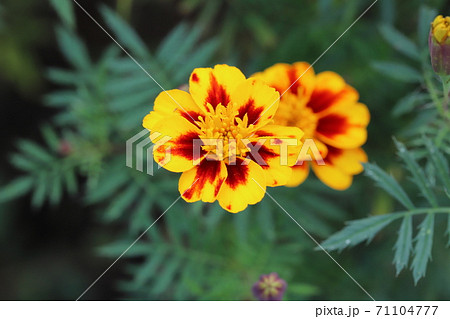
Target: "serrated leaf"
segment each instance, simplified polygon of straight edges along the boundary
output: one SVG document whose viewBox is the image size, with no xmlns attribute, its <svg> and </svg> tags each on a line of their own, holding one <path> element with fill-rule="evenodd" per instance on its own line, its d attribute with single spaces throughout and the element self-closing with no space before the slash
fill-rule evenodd
<svg viewBox="0 0 450 319">
<path fill-rule="evenodd" d="M 436 170 L 438 178 L 440 179 L 446 190 L 447 195 L 450 196 L 450 171 L 447 159 L 445 157 L 437 148 L 428 138 L 424 138 L 424 141 L 429 153 L 431 161 L 433 165 Z"/>
<path fill-rule="evenodd" d="M 20 154 L 12 154 L 10 158 L 10 163 L 15 167 L 21 170 L 29 172 L 32 172 L 39 168 L 39 164 L 33 161 L 29 158 Z"/>
<path fill-rule="evenodd" d="M 139 72 L 138 74 L 128 77 L 124 78 L 125 77 L 114 78 L 107 83 L 105 87 L 105 92 L 108 94 L 115 95 L 130 94 L 130 91 L 136 91 L 147 90 L 153 86 L 154 82 L 147 76 L 143 72 Z"/>
<path fill-rule="evenodd" d="M 62 187 L 61 178 L 58 173 L 54 173 L 54 175 L 51 180 L 50 183 L 49 200 L 52 205 L 55 205 L 59 203 L 61 199 L 62 195 Z"/>
<path fill-rule="evenodd" d="M 403 189 L 394 178 L 381 169 L 375 164 L 365 163 L 363 165 L 365 169 L 365 174 L 376 182 L 378 186 L 385 190 L 387 193 L 394 197 L 405 207 L 410 210 L 415 209 L 414 205 L 406 193 Z"/>
<path fill-rule="evenodd" d="M 44 104 L 51 107 L 68 107 L 72 105 L 75 101 L 80 100 L 80 98 L 75 91 L 68 91 L 61 90 L 56 92 L 49 94 L 44 97 Z"/>
<path fill-rule="evenodd" d="M 397 117 L 411 112 L 416 107 L 425 103 L 429 101 L 430 97 L 429 98 L 429 94 L 422 93 L 418 93 L 414 92 L 414 93 L 408 95 L 404 97 L 399 101 L 396 103 L 392 110 L 392 114 Z"/>
<path fill-rule="evenodd" d="M 28 192 L 31 188 L 33 184 L 33 178 L 29 176 L 24 176 L 26 177 L 20 177 L 14 180 L 5 186 L 2 186 L 1 190 L 0 191 L 0 202 L 5 202 L 14 199 L 23 195 Z"/>
<path fill-rule="evenodd" d="M 50 126 L 46 125 L 44 125 L 41 130 L 44 137 L 45 141 L 50 149 L 54 151 L 58 150 L 59 144 L 60 144 L 60 140 L 56 133 Z"/>
<path fill-rule="evenodd" d="M 401 226 L 398 233 L 398 238 L 394 247 L 395 250 L 394 263 L 396 267 L 396 271 L 397 275 L 401 272 L 401 270 L 407 266 L 408 264 L 410 253 L 412 250 L 412 219 L 411 215 L 406 215 L 403 219 Z"/>
<path fill-rule="evenodd" d="M 152 253 L 150 257 L 148 257 L 144 264 L 141 265 L 136 273 L 134 280 L 136 287 L 141 287 L 145 285 L 147 281 L 154 277 L 157 273 L 156 274 L 157 270 L 161 267 L 165 257 L 165 251 L 161 249 L 157 249 Z"/>
<path fill-rule="evenodd" d="M 126 250 L 125 257 L 138 257 L 143 256 L 148 254 L 149 247 L 146 243 L 138 242 L 133 245 L 132 246 L 133 240 L 128 241 L 122 241 L 116 242 L 102 246 L 97 249 L 97 253 L 101 256 L 107 257 L 116 258 L 122 255 Z"/>
<path fill-rule="evenodd" d="M 116 13 L 106 6 L 102 5 L 100 9 L 103 18 L 107 24 L 113 31 L 117 38 L 116 40 L 122 45 L 128 48 L 136 55 L 140 57 L 148 57 L 149 53 L 144 43 L 134 30 L 119 16 Z"/>
<path fill-rule="evenodd" d="M 398 154 L 405 162 L 409 171 L 412 174 L 414 183 L 416 184 L 423 195 L 433 207 L 437 207 L 437 200 L 434 194 L 431 190 L 431 187 L 425 175 L 423 170 L 421 168 L 417 163 L 415 159 L 402 143 L 394 139 L 394 141 L 398 150 Z"/>
<path fill-rule="evenodd" d="M 372 67 L 381 73 L 393 79 L 409 83 L 418 83 L 422 82 L 423 78 L 421 73 L 415 69 L 407 65 L 393 62 L 373 62 Z"/>
<path fill-rule="evenodd" d="M 178 49 L 183 43 L 187 36 L 189 32 L 186 24 L 180 23 L 167 35 L 159 46 L 155 54 L 156 58 L 160 61 L 167 61 L 175 54 Z"/>
<path fill-rule="evenodd" d="M 60 48 L 60 49 L 68 61 L 76 68 L 81 70 L 86 71 L 90 70 L 91 64 L 88 52 L 83 42 L 73 33 L 63 28 L 57 28 L 56 32 Z"/>
<path fill-rule="evenodd" d="M 47 194 L 48 188 L 47 186 L 48 182 L 45 175 L 41 173 L 38 177 L 37 180 L 35 190 L 34 190 L 31 203 L 33 207 L 38 208 L 40 208 L 43 204 L 44 203 L 46 194 Z"/>
<path fill-rule="evenodd" d="M 427 266 L 428 262 L 431 258 L 431 254 L 433 238 L 434 228 L 434 214 L 428 214 L 423 221 L 419 226 L 419 231 L 415 239 L 416 243 L 414 250 L 414 256 L 413 261 L 411 267 L 413 274 L 414 280 L 416 284 L 421 278 L 425 276 Z"/>
<path fill-rule="evenodd" d="M 324 249 L 331 251 L 336 250 L 340 251 L 348 247 L 354 246 L 364 241 L 370 242 L 377 233 L 393 221 L 403 216 L 399 214 L 385 214 L 387 215 L 374 216 L 358 220 L 351 221 L 340 231 L 332 235 L 321 244 Z"/>
<path fill-rule="evenodd" d="M 129 176 L 125 170 L 111 170 L 115 172 L 112 174 L 105 172 L 102 177 L 97 187 L 89 191 L 86 200 L 87 203 L 90 204 L 99 202 L 107 198 L 116 191 L 130 179 Z"/>
<path fill-rule="evenodd" d="M 124 111 L 141 106 L 142 107 L 147 105 L 151 105 L 152 101 L 156 96 L 159 90 L 154 88 L 152 89 L 145 89 L 139 92 L 132 94 L 128 94 L 121 96 L 123 97 L 115 98 L 110 104 L 110 109 L 113 111 Z"/>
<path fill-rule="evenodd" d="M 71 85 L 75 85 L 81 82 L 81 78 L 80 74 L 65 70 L 54 68 L 50 68 L 47 72 L 47 78 L 52 81 L 59 84 Z"/>
<path fill-rule="evenodd" d="M 418 60 L 420 59 L 420 54 L 416 44 L 409 39 L 404 35 L 390 25 L 383 25 L 379 28 L 382 35 L 387 42 L 395 49 L 401 53 L 413 59 Z"/>
</svg>

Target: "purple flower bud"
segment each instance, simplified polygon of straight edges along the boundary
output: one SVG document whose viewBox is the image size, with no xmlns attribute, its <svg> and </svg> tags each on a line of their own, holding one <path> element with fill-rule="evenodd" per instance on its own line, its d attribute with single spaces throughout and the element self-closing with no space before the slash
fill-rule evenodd
<svg viewBox="0 0 450 319">
<path fill-rule="evenodd" d="M 450 17 L 444 17 L 440 15 L 435 18 L 436 19 L 432 22 L 429 37 L 429 47 L 431 59 L 431 63 L 434 70 L 437 74 L 442 75 L 450 75 Z"/>
<path fill-rule="evenodd" d="M 277 273 L 272 273 L 267 275 L 261 275 L 259 281 L 254 284 L 252 288 L 253 295 L 259 300 L 264 301 L 278 301 L 282 300 L 285 291 L 287 286 L 286 282 L 279 277 Z"/>
</svg>

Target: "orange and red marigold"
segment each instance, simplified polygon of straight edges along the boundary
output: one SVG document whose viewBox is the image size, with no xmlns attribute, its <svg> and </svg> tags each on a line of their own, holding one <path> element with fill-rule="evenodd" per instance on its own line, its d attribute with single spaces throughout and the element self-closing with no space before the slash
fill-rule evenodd
<svg viewBox="0 0 450 319">
<path fill-rule="evenodd" d="M 351 185 L 353 176 L 363 171 L 362 163 L 368 161 L 365 153 L 360 147 L 367 141 L 367 128 L 370 118 L 369 111 L 365 105 L 358 102 L 359 96 L 358 92 L 346 83 L 342 77 L 333 72 L 323 72 L 316 75 L 310 65 L 304 62 L 299 62 L 292 65 L 286 64 L 278 64 L 252 76 L 264 81 L 279 92 L 281 96 L 279 107 L 274 119 L 275 124 L 300 127 L 304 132 L 304 139 L 312 139 L 324 160 L 324 165 L 320 165 L 315 161 L 303 161 L 301 157 L 293 168 L 292 175 L 286 186 L 296 186 L 300 184 L 307 178 L 310 165 L 318 178 L 329 187 L 339 190 L 344 190 Z"/>
<path fill-rule="evenodd" d="M 155 144 L 153 152 L 155 160 L 169 171 L 182 172 L 179 182 L 179 190 L 185 200 L 189 202 L 199 201 L 210 202 L 217 200 L 224 209 L 234 213 L 244 210 L 248 205 L 257 203 L 264 197 L 266 186 L 276 186 L 285 185 L 291 177 L 291 166 L 295 164 L 301 143 L 302 132 L 299 128 L 273 124 L 273 119 L 278 107 L 279 93 L 260 80 L 253 78 L 247 79 L 237 68 L 224 65 L 218 65 L 213 68 L 198 68 L 191 73 L 189 84 L 189 92 L 174 90 L 163 92 L 156 98 L 153 111 L 144 118 L 143 126 L 152 132 L 150 137 Z M 282 150 L 286 151 L 287 163 L 280 157 Z M 287 145 L 286 139 L 295 140 L 297 145 Z"/>
</svg>

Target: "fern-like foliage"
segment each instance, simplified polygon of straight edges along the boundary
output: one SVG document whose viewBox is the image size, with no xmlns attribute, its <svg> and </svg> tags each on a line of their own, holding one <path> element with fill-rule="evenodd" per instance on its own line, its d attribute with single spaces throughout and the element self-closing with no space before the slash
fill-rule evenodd
<svg viewBox="0 0 450 319">
<path fill-rule="evenodd" d="M 370 242 L 377 233 L 396 220 L 401 220 L 399 227 L 397 240 L 394 247 L 394 262 L 397 274 L 410 265 L 415 282 L 425 275 L 428 262 L 431 258 L 435 220 L 438 214 L 447 214 L 449 228 L 446 232 L 450 233 L 450 195 L 448 187 L 450 181 L 448 160 L 439 149 L 435 146 L 431 140 L 424 138 L 424 143 L 427 147 L 427 162 L 433 169 L 434 175 L 426 175 L 424 168 L 418 164 L 413 152 L 409 151 L 402 143 L 395 141 L 398 150 L 398 154 L 404 163 L 413 183 L 426 201 L 426 203 L 414 204 L 403 188 L 393 177 L 374 164 L 365 164 L 366 175 L 372 179 L 383 189 L 398 201 L 406 210 L 387 214 L 374 216 L 349 222 L 347 226 L 324 241 L 321 245 L 328 250 L 342 250 L 356 245 L 364 241 Z M 423 216 L 422 222 L 418 225 L 415 237 L 413 227 L 413 219 L 419 218 L 419 216 Z M 441 183 L 432 183 L 437 178 Z"/>
</svg>

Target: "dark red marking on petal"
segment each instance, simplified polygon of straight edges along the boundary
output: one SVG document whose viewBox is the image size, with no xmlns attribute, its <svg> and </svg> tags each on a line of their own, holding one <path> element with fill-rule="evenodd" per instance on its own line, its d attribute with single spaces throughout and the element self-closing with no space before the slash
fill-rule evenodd
<svg viewBox="0 0 450 319">
<path fill-rule="evenodd" d="M 199 79 L 196 73 L 193 73 L 191 77 L 192 81 L 197 82 L 199 82 Z"/>
<path fill-rule="evenodd" d="M 249 158 L 263 168 L 268 169 L 269 167 L 268 160 L 269 160 L 275 157 L 279 156 L 279 155 L 263 144 L 259 149 L 256 147 L 253 148 L 251 152 L 248 153 L 248 158 Z M 260 161 L 259 157 L 263 159 L 265 163 L 260 163 Z M 254 147 L 256 144 L 254 141 L 252 144 Z"/>
<path fill-rule="evenodd" d="M 287 73 L 288 73 L 288 76 L 290 85 L 292 85 L 289 90 L 292 93 L 296 95 L 297 95 L 300 84 L 295 68 L 290 68 Z"/>
<path fill-rule="evenodd" d="M 197 112 L 192 111 L 188 112 L 186 112 L 182 110 L 180 110 L 180 114 L 191 123 L 199 127 L 199 125 L 195 122 L 198 121 L 198 116 L 202 116 L 202 114 Z"/>
<path fill-rule="evenodd" d="M 345 95 L 345 90 L 336 93 L 328 90 L 315 90 L 312 94 L 312 95 L 307 105 L 310 108 L 316 113 L 320 112 L 330 107 L 331 106 L 341 98 L 344 93 Z"/>
<path fill-rule="evenodd" d="M 243 162 L 244 162 L 241 158 L 236 158 L 236 162 L 235 165 L 226 165 L 228 173 L 227 180 L 226 178 L 225 182 L 231 189 L 235 189 L 241 185 L 243 185 L 247 184 L 248 180 L 249 170 L 248 165 L 244 165 Z"/>
<path fill-rule="evenodd" d="M 205 157 L 201 162 L 197 169 L 194 181 L 196 181 L 182 196 L 187 199 L 191 199 L 195 194 L 200 195 L 202 190 L 206 183 L 213 184 L 219 176 L 221 167 L 221 161 L 208 161 Z M 214 194 L 216 197 L 219 192 L 220 188 L 225 178 L 222 178 L 215 187 Z"/>
<path fill-rule="evenodd" d="M 331 138 L 336 135 L 342 134 L 346 132 L 349 126 L 345 117 L 334 114 L 330 114 L 320 119 L 317 126 L 316 131 L 321 134 Z"/>
<path fill-rule="evenodd" d="M 343 150 L 327 145 L 327 149 L 328 149 L 326 157 L 324 159 L 325 164 L 332 164 L 333 158 L 339 157 L 343 152 Z"/>
<path fill-rule="evenodd" d="M 229 105 L 230 99 L 229 95 L 223 86 L 218 83 L 216 78 L 211 72 L 210 79 L 210 87 L 208 91 L 208 96 L 206 97 L 205 104 L 210 103 L 214 109 L 220 104 L 224 105 L 225 106 Z"/>
<path fill-rule="evenodd" d="M 250 98 L 245 105 L 244 105 L 239 108 L 239 112 L 238 117 L 242 120 L 247 113 L 247 115 L 249 124 L 255 124 L 258 120 L 262 114 L 264 110 L 264 107 L 256 107 L 252 98 Z"/>
<path fill-rule="evenodd" d="M 281 139 L 277 138 L 273 140 L 273 142 L 275 145 L 279 145 L 283 143 Z"/>
<path fill-rule="evenodd" d="M 180 156 L 194 161 L 200 158 L 194 158 L 194 151 L 195 151 L 194 147 L 200 147 L 200 152 L 199 153 L 200 157 L 204 156 L 207 152 L 204 151 L 201 147 L 203 143 L 196 132 L 189 132 L 180 136 L 174 140 L 170 140 L 169 143 L 172 145 L 171 154 L 176 156 Z M 198 139 L 198 145 L 193 142 Z"/>
<path fill-rule="evenodd" d="M 232 206 L 233 205 L 227 205 L 226 208 L 227 210 L 231 210 Z"/>
</svg>

